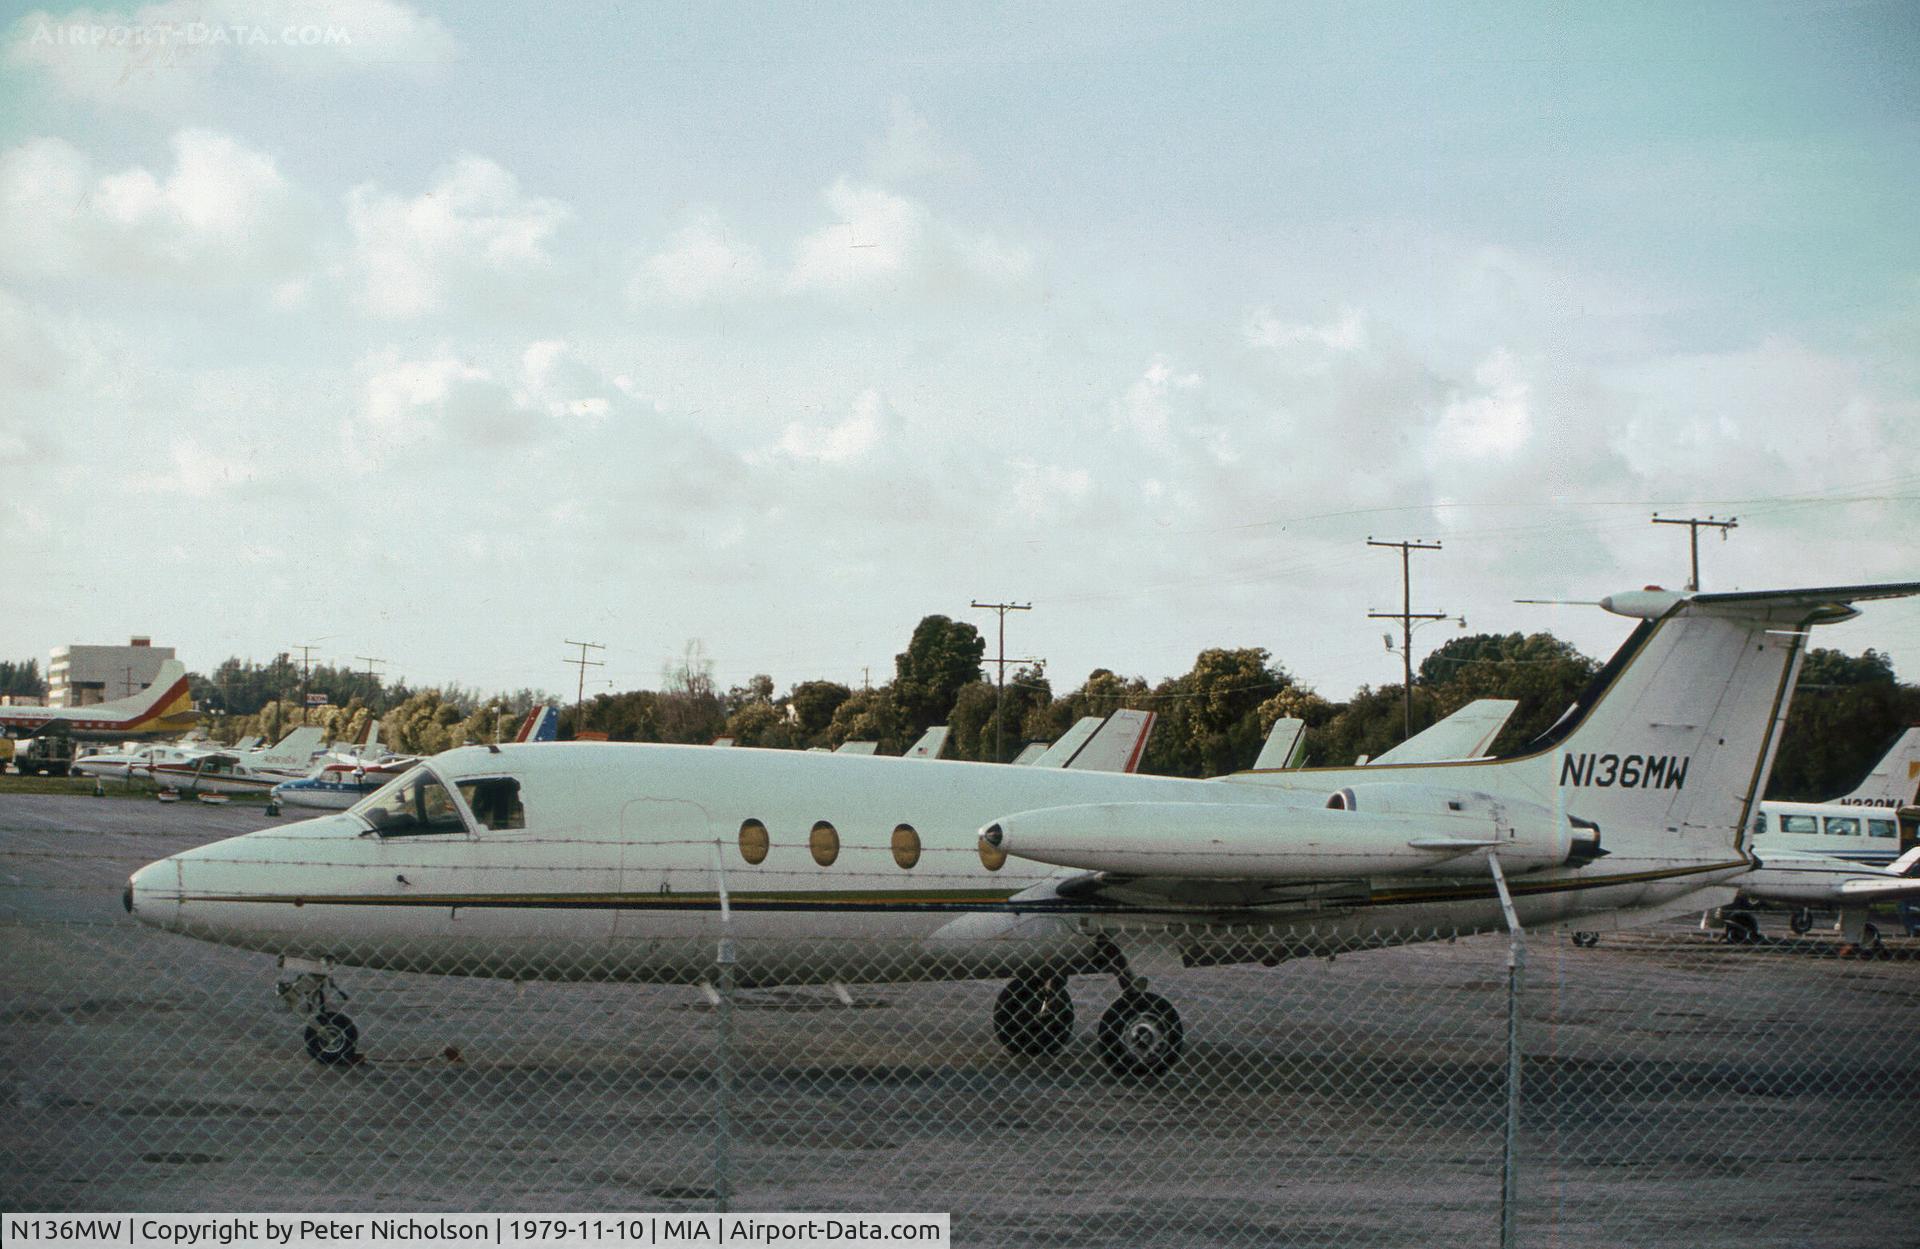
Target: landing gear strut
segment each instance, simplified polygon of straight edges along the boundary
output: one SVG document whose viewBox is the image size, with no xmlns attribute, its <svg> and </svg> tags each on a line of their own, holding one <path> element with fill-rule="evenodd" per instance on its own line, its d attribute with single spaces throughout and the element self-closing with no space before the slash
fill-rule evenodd
<svg viewBox="0 0 1920 1249">
<path fill-rule="evenodd" d="M 1176 1008 L 1165 998 L 1147 991 L 1147 981 L 1123 969 L 1120 974 L 1121 994 L 1102 1016 L 1097 1035 L 1099 1053 L 1112 1074 L 1123 1080 L 1151 1079 L 1164 1073 L 1178 1061 L 1184 1047 L 1184 1030 Z"/>
<path fill-rule="evenodd" d="M 1737 912 L 1726 917 L 1724 934 L 1727 943 L 1738 945 L 1759 943 L 1761 936 L 1757 919 L 1751 912 Z"/>
<path fill-rule="evenodd" d="M 1074 1024 L 1074 1010 L 1065 975 L 1021 977 L 1008 983 L 999 994 L 993 1009 L 994 1035 L 999 1044 L 1010 1053 L 1023 1056 L 1044 1057 L 1059 1053 L 1070 1041 Z"/>
<path fill-rule="evenodd" d="M 1795 935 L 1803 935 L 1809 932 L 1813 926 L 1814 917 L 1810 908 L 1801 907 L 1792 911 L 1789 920 L 1789 928 Z"/>
<path fill-rule="evenodd" d="M 348 1065 L 357 1061 L 357 1028 L 348 1016 L 329 1008 L 328 995 L 330 991 L 344 1000 L 349 996 L 335 984 L 323 965 L 296 964 L 294 960 L 285 960 L 283 966 L 296 973 L 277 984 L 276 991 L 289 1010 L 306 1021 L 304 1032 L 305 1047 L 310 1057 L 323 1065 Z M 321 970 L 298 970 L 297 967 L 320 966 Z"/>
</svg>

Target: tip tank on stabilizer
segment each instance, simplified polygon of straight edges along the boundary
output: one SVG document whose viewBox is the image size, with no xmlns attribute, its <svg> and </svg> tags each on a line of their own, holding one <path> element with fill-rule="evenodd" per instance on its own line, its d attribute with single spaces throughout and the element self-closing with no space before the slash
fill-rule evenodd
<svg viewBox="0 0 1920 1249">
<path fill-rule="evenodd" d="M 1024 859 L 1082 870 L 1141 876 L 1211 879 L 1345 879 L 1400 875 L 1482 875 L 1488 852 L 1496 852 L 1508 874 L 1584 864 L 1603 855 L 1597 826 L 1560 817 L 1545 807 L 1466 793 L 1447 794 L 1414 785 L 1355 786 L 1335 796 L 1342 806 L 1314 807 L 1219 803 L 1109 803 L 1045 808 L 1010 814 L 981 829 L 981 838 L 989 847 Z"/>
</svg>

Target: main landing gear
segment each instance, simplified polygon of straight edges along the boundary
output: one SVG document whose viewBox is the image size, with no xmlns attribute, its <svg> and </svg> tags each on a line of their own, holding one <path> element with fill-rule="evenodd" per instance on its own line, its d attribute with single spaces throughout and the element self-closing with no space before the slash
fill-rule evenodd
<svg viewBox="0 0 1920 1249">
<path fill-rule="evenodd" d="M 1071 1039 L 1075 1016 L 1067 979 L 1064 975 L 1022 977 L 1009 982 L 998 995 L 993 1010 L 994 1035 L 999 1044 L 1011 1054 L 1029 1057 L 1046 1057 L 1060 1052 Z"/>
<path fill-rule="evenodd" d="M 1147 981 L 1123 969 L 1119 973 L 1121 993 L 1102 1015 L 1095 1038 L 1100 1058 L 1115 1077 L 1129 1081 L 1149 1079 L 1167 1072 L 1179 1059 L 1184 1047 L 1184 1029 L 1176 1008 L 1167 999 L 1147 991 Z M 1062 1051 L 1072 1039 L 1074 1012 L 1066 975 L 1021 976 L 1007 984 L 998 995 L 992 1014 L 996 1041 L 1008 1052 L 1023 1057 L 1049 1057 Z"/>
<path fill-rule="evenodd" d="M 344 1014 L 329 1008 L 329 991 L 344 1000 L 349 996 L 334 983 L 325 965 L 287 959 L 282 966 L 293 974 L 277 983 L 276 991 L 289 1010 L 306 1021 L 304 1040 L 308 1056 L 324 1065 L 349 1065 L 360 1060 L 357 1051 L 358 1031 L 352 1020 Z"/>
</svg>

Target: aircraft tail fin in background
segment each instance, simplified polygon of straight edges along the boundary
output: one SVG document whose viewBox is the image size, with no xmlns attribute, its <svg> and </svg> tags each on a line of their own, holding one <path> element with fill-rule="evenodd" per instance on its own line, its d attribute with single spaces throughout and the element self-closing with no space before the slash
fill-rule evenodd
<svg viewBox="0 0 1920 1249">
<path fill-rule="evenodd" d="M 1035 764 L 1046 752 L 1050 747 L 1049 743 L 1042 741 L 1028 742 L 1010 763 L 1014 766 L 1026 766 Z"/>
<path fill-rule="evenodd" d="M 949 726 L 942 725 L 930 727 L 921 738 L 906 750 L 903 757 L 913 759 L 936 759 L 940 757 L 949 733 Z"/>
<path fill-rule="evenodd" d="M 515 743 L 538 742 L 551 742 L 557 740 L 558 708 L 551 704 L 538 705 L 529 711 L 513 739 Z"/>
<path fill-rule="evenodd" d="M 1371 765 L 1398 763 L 1424 763 L 1482 758 L 1518 705 L 1517 699 L 1481 699 L 1472 702 L 1371 760 Z"/>
<path fill-rule="evenodd" d="M 1157 716 L 1154 712 L 1122 708 L 1112 713 L 1086 743 L 1065 765 L 1068 769 L 1131 773 L 1137 770 Z"/>
<path fill-rule="evenodd" d="M 1050 745 L 1046 747 L 1030 761 L 1034 767 L 1064 768 L 1102 726 L 1104 719 L 1098 716 L 1087 716 L 1080 719 Z"/>
<path fill-rule="evenodd" d="M 1857 789 L 1833 801 L 1844 804 L 1895 807 L 1920 805 L 1920 727 L 1910 727 L 1903 732 L 1890 749 L 1874 766 Z"/>
<path fill-rule="evenodd" d="M 1305 723 L 1301 719 L 1287 717 L 1275 721 L 1253 766 L 1254 770 L 1283 770 L 1298 767 L 1305 754 Z"/>
<path fill-rule="evenodd" d="M 288 733 L 271 748 L 262 752 L 257 760 L 258 764 L 272 768 L 298 768 L 304 772 L 310 763 L 314 753 L 325 746 L 325 733 L 319 726 L 301 726 Z"/>
</svg>

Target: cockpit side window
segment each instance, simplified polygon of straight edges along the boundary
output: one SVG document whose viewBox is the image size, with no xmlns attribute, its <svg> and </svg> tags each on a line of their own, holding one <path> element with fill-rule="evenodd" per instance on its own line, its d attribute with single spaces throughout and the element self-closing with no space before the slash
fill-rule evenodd
<svg viewBox="0 0 1920 1249">
<path fill-rule="evenodd" d="M 525 814 L 520 798 L 518 781 L 507 776 L 460 781 L 458 785 L 461 796 L 477 820 L 490 831 L 525 829 Z"/>
<path fill-rule="evenodd" d="M 371 796 L 353 810 L 371 824 L 375 832 L 384 837 L 432 834 L 465 833 L 467 829 L 450 794 L 432 773 L 422 768 Z"/>
</svg>

